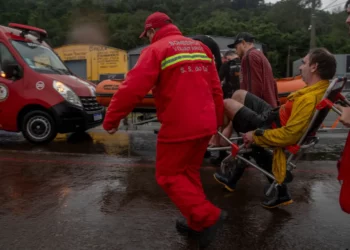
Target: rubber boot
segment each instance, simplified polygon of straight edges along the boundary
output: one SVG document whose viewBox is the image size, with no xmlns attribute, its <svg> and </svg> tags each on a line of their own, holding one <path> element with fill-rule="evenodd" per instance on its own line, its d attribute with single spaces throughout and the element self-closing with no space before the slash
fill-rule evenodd
<svg viewBox="0 0 350 250">
<path fill-rule="evenodd" d="M 236 160 L 234 164 L 238 164 L 235 167 L 234 171 L 225 175 L 219 172 L 216 172 L 214 175 L 214 179 L 225 187 L 228 191 L 233 192 L 234 192 L 236 187 L 237 183 L 242 176 L 244 172 L 246 166 L 245 163 L 241 162 L 240 160 Z"/>
<path fill-rule="evenodd" d="M 277 188 L 275 195 L 271 198 L 270 199 L 268 198 L 264 201 L 262 202 L 262 206 L 269 209 L 278 207 L 279 206 L 283 206 L 291 204 L 293 201 L 288 190 L 288 188 L 286 184 L 281 184 L 283 185 L 278 185 Z"/>
<path fill-rule="evenodd" d="M 207 150 L 205 153 L 204 158 L 210 158 L 212 156 L 211 152 Z"/>
<path fill-rule="evenodd" d="M 188 226 L 186 218 L 182 217 L 176 220 L 176 228 L 179 233 L 185 235 L 187 235 L 193 238 L 198 238 L 200 233 L 192 229 Z"/>
<path fill-rule="evenodd" d="M 219 151 L 219 156 L 216 158 L 214 158 L 210 159 L 210 163 L 216 166 L 220 166 L 221 162 L 228 156 L 228 153 L 225 151 Z"/>
<path fill-rule="evenodd" d="M 207 228 L 200 232 L 194 230 L 189 227 L 185 218 L 183 217 L 180 218 L 176 220 L 176 228 L 179 233 L 190 236 L 191 238 L 198 239 L 200 247 L 207 247 L 215 237 L 216 231 L 222 226 L 223 222 L 227 219 L 228 215 L 226 211 L 222 210 L 220 216 L 218 220 L 215 224 L 208 228 Z"/>
<path fill-rule="evenodd" d="M 209 246 L 215 238 L 218 230 L 222 227 L 224 222 L 228 217 L 228 216 L 227 212 L 222 210 L 218 220 L 215 224 L 205 229 L 200 233 L 199 238 L 199 247 L 201 248 L 205 248 Z"/>
</svg>

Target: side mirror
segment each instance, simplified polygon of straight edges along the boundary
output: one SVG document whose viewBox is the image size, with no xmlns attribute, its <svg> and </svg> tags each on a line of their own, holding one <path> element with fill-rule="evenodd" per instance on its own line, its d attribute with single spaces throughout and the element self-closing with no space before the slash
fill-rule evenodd
<svg viewBox="0 0 350 250">
<path fill-rule="evenodd" d="M 14 62 L 4 61 L 2 65 L 2 70 L 5 75 L 5 78 L 10 79 L 19 79 L 21 76 L 20 72 L 21 72 L 20 66 L 16 63 Z"/>
</svg>

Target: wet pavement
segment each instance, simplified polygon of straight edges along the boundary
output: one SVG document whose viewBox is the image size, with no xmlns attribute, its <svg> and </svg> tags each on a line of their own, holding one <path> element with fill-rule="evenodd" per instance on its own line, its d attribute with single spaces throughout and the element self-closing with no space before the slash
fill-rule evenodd
<svg viewBox="0 0 350 250">
<path fill-rule="evenodd" d="M 0 243 L 0 249 L 116 249 L 120 250 L 149 249 L 189 250 L 198 248 L 195 243 L 176 233 L 175 220 L 180 214 L 155 181 L 154 174 L 155 147 L 156 135 L 149 131 L 121 131 L 115 135 L 111 136 L 98 129 L 85 134 L 61 135 L 52 143 L 46 146 L 34 146 L 26 142 L 21 135 L 0 132 Z M 219 207 L 228 211 L 230 217 L 209 249 L 350 249 L 350 216 L 341 211 L 338 201 L 340 187 L 337 181 L 336 163 L 345 140 L 345 134 L 324 134 L 320 140 L 320 144 L 307 155 L 294 172 L 294 181 L 289 185 L 294 203 L 281 209 L 269 210 L 260 207 L 266 178 L 257 170 L 249 168 L 244 175 L 234 193 L 227 193 L 212 177 L 215 170 L 205 158 L 201 172 L 204 188 L 209 200 Z"/>
</svg>

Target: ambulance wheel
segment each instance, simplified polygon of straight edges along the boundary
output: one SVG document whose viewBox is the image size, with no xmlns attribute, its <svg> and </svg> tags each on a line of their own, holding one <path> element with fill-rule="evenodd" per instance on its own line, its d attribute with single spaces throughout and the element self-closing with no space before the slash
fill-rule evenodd
<svg viewBox="0 0 350 250">
<path fill-rule="evenodd" d="M 22 122 L 22 132 L 24 137 L 30 142 L 34 144 L 46 144 L 52 141 L 56 136 L 57 132 L 54 120 L 50 114 L 44 111 L 40 110 L 33 110 L 24 115 Z"/>
</svg>

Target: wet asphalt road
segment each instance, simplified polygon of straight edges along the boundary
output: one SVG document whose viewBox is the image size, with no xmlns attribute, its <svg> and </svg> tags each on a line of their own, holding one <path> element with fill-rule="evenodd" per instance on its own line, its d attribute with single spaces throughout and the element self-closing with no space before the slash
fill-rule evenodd
<svg viewBox="0 0 350 250">
<path fill-rule="evenodd" d="M 88 134 L 60 136 L 48 146 L 34 146 L 26 142 L 20 135 L 0 132 L 0 249 L 118 249 L 122 250 L 146 249 L 177 250 L 198 249 L 195 243 L 176 233 L 175 220 L 180 214 L 157 184 L 154 177 L 155 142 L 156 136 L 150 131 L 121 131 L 112 137 L 99 130 L 93 130 Z M 266 179 L 262 174 L 254 169 L 247 170 L 234 193 L 228 193 L 211 177 L 215 170 L 205 158 L 201 174 L 207 198 L 218 206 L 228 211 L 230 217 L 209 249 L 350 249 L 350 216 L 341 211 L 338 201 L 340 187 L 336 179 L 337 173 L 335 165 L 345 138 L 345 134 L 325 134 L 316 148 L 301 161 L 294 173 L 295 178 L 290 188 L 294 203 L 281 209 L 267 210 L 260 206 Z"/>
</svg>

